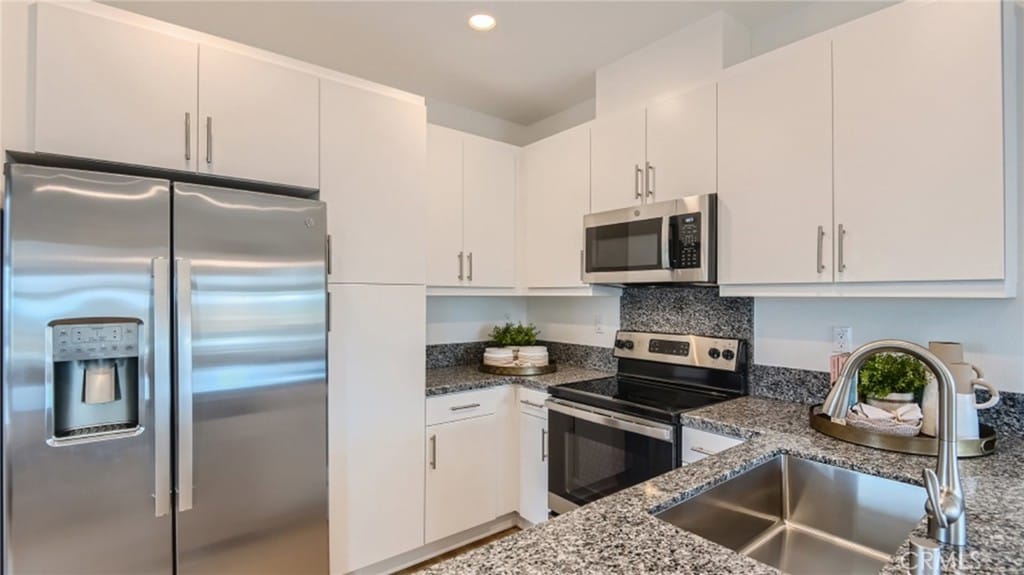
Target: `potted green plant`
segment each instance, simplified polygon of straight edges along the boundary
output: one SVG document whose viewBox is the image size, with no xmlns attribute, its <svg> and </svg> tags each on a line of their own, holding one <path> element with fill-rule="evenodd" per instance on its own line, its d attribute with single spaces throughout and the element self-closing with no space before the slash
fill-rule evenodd
<svg viewBox="0 0 1024 575">
<path fill-rule="evenodd" d="M 858 389 L 860 394 L 869 405 L 892 411 L 904 405 L 915 402 L 926 386 L 928 370 L 920 361 L 908 355 L 883 353 L 875 355 L 867 360 L 859 371 Z"/>
<path fill-rule="evenodd" d="M 491 339 L 498 345 L 516 350 L 521 347 L 534 345 L 540 332 L 533 324 L 525 325 L 521 323 L 515 323 L 509 322 L 502 325 L 496 325 L 492 330 L 490 334 Z"/>
</svg>

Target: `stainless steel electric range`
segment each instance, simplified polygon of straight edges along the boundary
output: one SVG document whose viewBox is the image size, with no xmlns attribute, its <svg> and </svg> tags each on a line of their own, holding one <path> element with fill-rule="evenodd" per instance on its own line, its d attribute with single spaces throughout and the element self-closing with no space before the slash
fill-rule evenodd
<svg viewBox="0 0 1024 575">
<path fill-rule="evenodd" d="M 618 359 L 617 376 L 556 386 L 549 389 L 549 508 L 556 513 L 563 513 L 664 473 L 680 466 L 680 413 L 747 394 L 747 346 L 743 340 L 685 335 L 619 331 L 616 336 L 614 354 Z"/>
</svg>

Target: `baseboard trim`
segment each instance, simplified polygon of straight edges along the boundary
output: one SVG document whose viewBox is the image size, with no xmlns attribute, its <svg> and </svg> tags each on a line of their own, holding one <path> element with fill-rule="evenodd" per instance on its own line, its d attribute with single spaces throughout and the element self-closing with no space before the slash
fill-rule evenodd
<svg viewBox="0 0 1024 575">
<path fill-rule="evenodd" d="M 377 563 L 351 572 L 349 575 L 378 575 L 384 573 L 393 573 L 399 570 L 412 566 L 452 550 L 510 528 L 514 526 L 532 526 L 514 512 L 502 516 L 484 524 L 431 543 Z"/>
</svg>

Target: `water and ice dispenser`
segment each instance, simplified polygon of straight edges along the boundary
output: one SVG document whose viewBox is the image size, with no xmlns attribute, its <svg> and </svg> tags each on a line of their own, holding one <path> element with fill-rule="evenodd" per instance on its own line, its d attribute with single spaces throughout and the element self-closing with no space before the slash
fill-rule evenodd
<svg viewBox="0 0 1024 575">
<path fill-rule="evenodd" d="M 52 412 L 52 438 L 58 440 L 94 438 L 138 430 L 139 425 L 139 402 L 140 390 L 139 342 L 140 322 L 134 319 L 118 318 L 77 318 L 54 321 L 50 324 L 52 335 L 52 383 L 50 387 Z"/>
</svg>

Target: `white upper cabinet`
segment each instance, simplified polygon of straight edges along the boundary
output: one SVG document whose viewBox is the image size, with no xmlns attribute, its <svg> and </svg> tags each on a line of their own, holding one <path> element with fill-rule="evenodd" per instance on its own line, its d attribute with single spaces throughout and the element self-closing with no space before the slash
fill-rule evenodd
<svg viewBox="0 0 1024 575">
<path fill-rule="evenodd" d="M 518 147 L 434 125 L 427 125 L 427 284 L 431 286 L 456 287 L 512 288 L 515 284 L 515 219 Z"/>
<path fill-rule="evenodd" d="M 466 253 L 466 282 L 473 287 L 513 287 L 515 283 L 515 215 L 518 148 L 511 145 L 466 134 L 464 141 L 464 212 L 463 216 L 464 236 L 464 249 Z"/>
<path fill-rule="evenodd" d="M 200 125 L 199 170 L 205 173 L 312 188 L 319 188 L 319 104 L 318 77 L 258 59 L 203 44 L 199 51 L 199 121 Z M 159 67 L 152 73 L 160 73 Z"/>
<path fill-rule="evenodd" d="M 643 199 L 645 152 L 645 110 L 639 109 L 594 120 L 591 125 L 591 212 L 597 212 L 618 209 L 641 204 Z"/>
<path fill-rule="evenodd" d="M 433 286 L 461 286 L 465 278 L 463 242 L 463 133 L 432 124 L 427 124 L 426 173 L 427 208 L 426 213 L 427 284 Z"/>
<path fill-rule="evenodd" d="M 648 201 L 662 201 L 715 192 L 717 188 L 717 124 L 717 89 L 715 84 L 710 84 L 684 94 L 659 100 L 648 106 L 646 114 L 646 146 L 645 185 Z"/>
<path fill-rule="evenodd" d="M 780 49 L 729 69 L 720 80 L 718 91 L 719 284 L 776 284 L 832 282 L 832 148 L 830 43 L 825 39 L 814 38 Z"/>
<path fill-rule="evenodd" d="M 838 282 L 940 281 L 1003 279 L 1004 273 L 1003 121 L 1000 2 L 908 2 L 843 26 L 834 34 L 835 106 L 835 223 L 847 232 L 836 240 L 842 246 L 845 269 L 837 269 Z"/>
<path fill-rule="evenodd" d="M 197 43 L 53 4 L 40 3 L 36 5 L 34 148 L 41 152 L 180 170 L 196 170 L 197 102 Z"/>
<path fill-rule="evenodd" d="M 410 238 L 422 238 L 426 230 L 423 210 L 426 205 L 425 180 L 426 122 L 424 105 L 379 94 L 341 83 L 324 80 L 320 82 L 320 199 L 326 202 L 332 259 L 328 281 L 334 283 L 424 284 L 426 245 L 421 241 L 410 241 Z"/>
<path fill-rule="evenodd" d="M 521 189 L 525 197 L 526 208 L 524 265 L 528 287 L 555 288 L 584 286 L 581 278 L 583 219 L 590 207 L 590 133 L 589 124 L 574 128 L 525 147 L 522 152 L 521 167 Z"/>
</svg>

